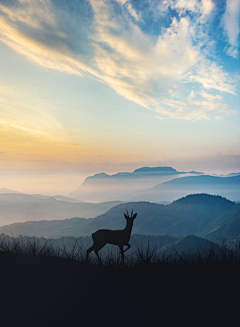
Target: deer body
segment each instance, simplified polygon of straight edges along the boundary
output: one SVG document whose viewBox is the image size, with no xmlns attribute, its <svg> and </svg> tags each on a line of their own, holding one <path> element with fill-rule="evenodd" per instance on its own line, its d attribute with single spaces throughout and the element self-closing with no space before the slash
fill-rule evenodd
<svg viewBox="0 0 240 327">
<path fill-rule="evenodd" d="M 99 256 L 98 251 L 108 243 L 109 244 L 118 245 L 120 249 L 120 251 L 122 258 L 123 264 L 124 262 L 124 252 L 128 250 L 131 247 L 129 243 L 128 243 L 130 238 L 133 224 L 133 220 L 135 219 L 137 215 L 136 212 L 133 216 L 133 211 L 130 218 L 128 214 L 129 213 L 125 214 L 124 215 L 127 221 L 127 223 L 126 227 L 122 230 L 115 230 L 101 229 L 92 234 L 93 242 L 94 242 L 93 246 L 88 249 L 87 252 L 87 258 L 89 254 L 89 253 L 93 251 L 93 249 L 98 258 L 101 264 L 101 260 Z M 123 250 L 123 245 L 127 245 L 127 249 Z"/>
</svg>

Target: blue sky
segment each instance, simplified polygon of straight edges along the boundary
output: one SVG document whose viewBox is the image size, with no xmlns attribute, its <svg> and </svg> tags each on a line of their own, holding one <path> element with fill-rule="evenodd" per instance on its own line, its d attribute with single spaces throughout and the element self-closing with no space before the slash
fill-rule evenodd
<svg viewBox="0 0 240 327">
<path fill-rule="evenodd" d="M 27 171 L 35 172 L 54 171 L 81 173 L 131 171 L 144 165 L 154 166 L 169 165 L 176 169 L 227 172 L 240 170 L 239 92 L 240 86 L 239 34 L 240 18 L 240 0 L 165 0 L 161 1 L 149 0 L 134 1 L 118 0 L 90 0 L 86 1 L 64 0 L 55 1 L 45 0 L 0 0 L 0 59 L 1 64 L 0 87 L 0 164 L 2 171 L 12 173 Z"/>
</svg>

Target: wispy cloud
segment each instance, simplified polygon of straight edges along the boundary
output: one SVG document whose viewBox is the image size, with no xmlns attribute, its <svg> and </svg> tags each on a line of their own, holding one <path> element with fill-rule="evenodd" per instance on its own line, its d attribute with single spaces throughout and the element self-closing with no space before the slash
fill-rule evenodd
<svg viewBox="0 0 240 327">
<path fill-rule="evenodd" d="M 59 122 L 54 116 L 51 112 L 51 106 L 47 102 L 40 98 L 37 103 L 35 98 L 34 93 L 27 92 L 23 89 L 21 89 L 14 87 L 0 85 L 0 104 L 1 108 L 0 115 L 0 124 L 5 128 L 11 129 L 15 129 L 29 134 L 53 140 L 61 136 L 63 128 Z"/>
<path fill-rule="evenodd" d="M 181 99 L 167 99 L 163 101 L 161 106 L 156 109 L 158 113 L 163 114 L 157 118 L 161 119 L 163 115 L 168 115 L 173 118 L 183 118 L 187 120 L 194 121 L 201 119 L 209 119 L 214 116 L 216 119 L 220 119 L 227 115 L 233 114 L 236 112 L 233 110 L 228 108 L 226 104 L 221 104 L 221 96 L 217 95 L 213 95 L 203 91 L 196 93 L 192 90 L 188 97 Z"/>
<path fill-rule="evenodd" d="M 226 48 L 226 53 L 234 58 L 238 58 L 238 39 L 240 28 L 239 30 L 240 20 L 240 0 L 227 0 L 226 3 L 226 9 L 222 19 L 223 25 L 228 38 L 228 42 L 231 45 Z"/>
<path fill-rule="evenodd" d="M 59 3 L 48 0 L 16 0 L 13 5 L 0 4 L 0 40 L 17 52 L 25 56 L 34 63 L 47 68 L 81 76 L 86 74 L 106 84 L 122 96 L 142 106 L 157 111 L 161 108 L 173 116 L 170 106 L 165 104 L 171 102 L 176 93 L 168 93 L 173 84 L 190 89 L 196 83 L 204 90 L 231 94 L 235 94 L 235 87 L 231 78 L 217 62 L 210 58 L 208 50 L 211 46 L 211 39 L 207 30 L 207 23 L 214 11 L 214 3 L 210 0 L 186 0 L 142 1 L 142 7 L 135 2 L 124 0 L 93 0 L 77 2 L 63 2 Z M 229 53 L 236 57 L 237 38 L 239 31 L 231 27 L 230 22 L 233 12 L 232 8 L 238 8 L 239 1 L 228 0 L 224 18 L 225 26 L 231 46 L 234 50 L 228 49 Z M 187 103 L 188 110 L 191 114 L 182 111 L 178 118 L 188 119 L 191 115 L 200 118 L 209 117 L 202 109 L 202 105 L 192 102 L 190 107 Z M 145 30 L 147 14 L 149 21 L 161 17 L 168 17 L 168 21 L 163 18 L 161 31 L 151 33 Z M 222 104 L 213 109 L 221 115 L 228 112 Z M 169 10 L 176 11 L 176 16 L 168 16 Z M 236 14 L 233 20 L 235 25 L 239 22 Z"/>
<path fill-rule="evenodd" d="M 47 133 L 36 129 L 32 129 L 18 124 L 14 124 L 10 122 L 2 120 L 0 120 L 0 125 L 4 126 L 5 127 L 9 127 L 14 129 L 18 129 L 18 130 L 26 132 L 33 135 L 42 136 L 49 138 L 50 135 Z"/>
<path fill-rule="evenodd" d="M 85 28 L 83 27 L 84 21 L 78 25 L 77 13 L 71 15 L 68 11 L 64 11 L 64 8 L 54 6 L 50 0 L 39 0 L 35 1 L 27 0 L 17 0 L 15 6 L 10 6 L 0 5 L 0 27 L 1 41 L 8 45 L 16 51 L 27 57 L 30 60 L 44 67 L 61 71 L 71 74 L 81 75 L 87 72 L 92 73 L 91 68 L 85 63 L 86 50 L 88 43 Z M 79 37 L 81 41 L 77 41 Z"/>
</svg>

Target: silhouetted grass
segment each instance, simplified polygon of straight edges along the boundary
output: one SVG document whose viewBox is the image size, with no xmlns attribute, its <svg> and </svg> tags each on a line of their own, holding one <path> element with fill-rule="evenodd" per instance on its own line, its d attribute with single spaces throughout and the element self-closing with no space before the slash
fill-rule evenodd
<svg viewBox="0 0 240 327">
<path fill-rule="evenodd" d="M 125 267 L 132 267 L 141 265 L 158 264 L 183 264 L 187 265 L 208 264 L 240 264 L 240 240 L 231 245 L 227 245 L 225 240 L 218 244 L 214 243 L 210 248 L 193 250 L 190 248 L 186 250 L 182 251 L 175 249 L 170 252 L 157 250 L 156 246 L 151 246 L 149 241 L 147 246 L 137 246 L 134 252 L 125 255 Z M 51 256 L 63 258 L 69 260 L 74 260 L 83 263 L 93 265 L 99 265 L 98 260 L 94 253 L 91 254 L 87 260 L 86 253 L 87 248 L 82 243 L 80 238 L 77 238 L 71 249 L 67 249 L 63 238 L 62 243 L 62 247 L 56 245 L 53 240 L 40 239 L 33 237 L 13 237 L 3 234 L 0 237 L 0 253 L 19 255 L 36 256 Z M 120 254 L 117 250 L 110 250 L 101 255 L 102 263 L 105 266 L 123 267 L 123 266 Z"/>
<path fill-rule="evenodd" d="M 40 239 L 34 238 L 24 238 L 24 239 L 20 237 L 10 237 L 6 235 L 1 235 L 0 240 L 0 251 L 2 252 L 14 254 L 19 255 L 42 256 L 59 256 L 59 254 L 58 249 L 54 248 L 54 244 L 50 240 L 46 240 L 43 244 L 40 241 Z"/>
</svg>

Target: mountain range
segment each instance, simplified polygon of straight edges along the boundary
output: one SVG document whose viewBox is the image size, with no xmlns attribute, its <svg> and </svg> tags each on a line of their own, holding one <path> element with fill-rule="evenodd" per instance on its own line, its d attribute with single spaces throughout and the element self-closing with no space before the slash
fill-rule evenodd
<svg viewBox="0 0 240 327">
<path fill-rule="evenodd" d="M 27 194 L 34 197 L 44 199 L 55 199 L 60 201 L 64 201 L 72 203 L 78 203 L 82 201 L 76 199 L 60 195 L 55 195 L 51 196 L 39 194 Z M 6 188 L 0 188 L 0 194 L 25 194 L 25 193 L 14 190 L 13 190 Z"/>
<path fill-rule="evenodd" d="M 224 177 L 205 175 L 204 173 L 192 171 L 188 172 L 179 172 L 171 167 L 143 167 L 131 173 L 121 173 L 110 175 L 103 173 L 87 177 L 81 186 L 75 191 L 68 195 L 73 198 L 94 202 L 115 200 L 132 202 L 141 201 L 146 201 L 158 203 L 160 201 L 174 201 L 181 197 L 194 193 L 205 193 L 219 195 L 228 198 L 233 201 L 238 201 L 240 198 L 240 174 L 236 173 L 232 173 Z"/>
<path fill-rule="evenodd" d="M 221 177 L 206 175 L 202 175 L 198 176 L 187 176 L 183 177 L 175 178 L 169 181 L 158 184 L 153 187 L 149 189 L 135 192 L 127 195 L 128 201 L 147 201 L 156 202 L 160 199 L 163 201 L 173 201 L 178 198 L 183 197 L 189 194 L 198 193 L 206 193 L 215 195 L 219 195 L 235 201 L 239 200 L 240 196 L 240 175 L 229 177 Z M 126 199 L 123 196 L 122 200 Z"/>
<path fill-rule="evenodd" d="M 112 175 L 102 173 L 87 177 L 79 188 L 68 195 L 71 197 L 86 201 L 96 202 L 103 201 L 108 201 L 124 199 L 123 201 L 132 201 L 131 196 L 131 192 L 148 189 L 160 183 L 171 180 L 176 177 L 180 177 L 190 175 L 200 175 L 204 173 L 191 171 L 192 172 L 179 172 L 171 167 L 143 167 L 133 171 L 132 173 L 126 172 L 122 172 Z M 161 201 L 161 198 L 157 201 Z"/>
<path fill-rule="evenodd" d="M 92 217 L 92 218 L 104 213 L 114 206 L 115 206 L 121 202 L 90 203 L 83 203 L 79 202 L 75 203 L 55 199 L 54 197 L 42 196 L 36 196 L 24 194 L 10 193 L 0 194 L 0 226 L 2 226 L 10 223 L 31 221 L 48 220 L 56 220 L 77 217 L 87 218 Z"/>
<path fill-rule="evenodd" d="M 240 236 L 240 205 L 226 199 L 220 196 L 216 196 L 205 194 L 193 194 L 180 199 L 168 205 L 145 202 L 122 203 L 113 207 L 105 213 L 97 217 L 87 219 L 75 218 L 62 220 L 48 221 L 40 221 L 36 222 L 32 221 L 7 225 L 0 228 L 0 233 L 3 233 L 16 236 L 21 234 L 22 235 L 52 238 L 58 238 L 64 236 L 72 236 L 76 237 L 85 236 L 89 236 L 97 230 L 102 228 L 109 229 L 123 229 L 126 223 L 123 214 L 127 210 L 139 213 L 133 225 L 132 234 L 157 235 L 168 235 L 176 237 L 183 237 L 189 235 L 193 235 L 206 238 L 213 241 L 218 241 L 225 236 L 229 241 L 233 241 Z"/>
</svg>

